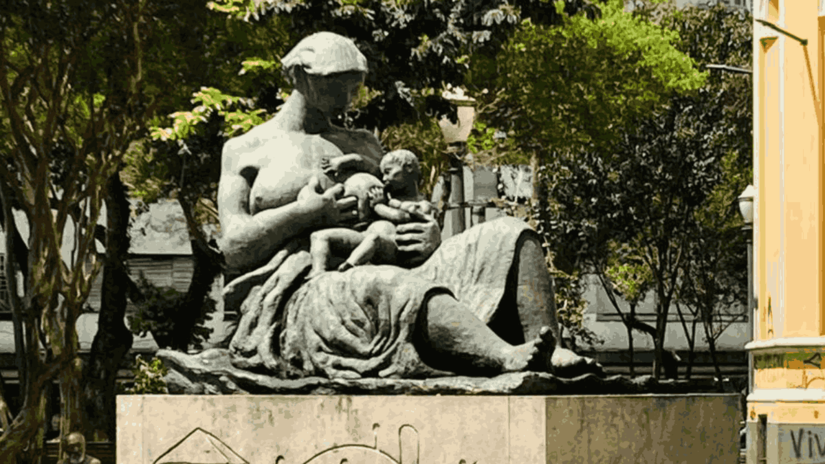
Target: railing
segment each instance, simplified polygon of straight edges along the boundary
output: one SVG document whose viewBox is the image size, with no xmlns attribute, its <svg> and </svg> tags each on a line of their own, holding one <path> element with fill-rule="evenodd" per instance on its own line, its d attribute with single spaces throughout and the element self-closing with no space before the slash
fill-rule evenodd
<svg viewBox="0 0 825 464">
<path fill-rule="evenodd" d="M 470 226 L 472 226 L 486 221 L 486 208 L 498 208 L 498 206 L 495 202 L 491 201 L 473 200 L 475 201 L 451 202 L 447 203 L 444 207 L 445 211 L 449 211 L 459 209 L 463 217 L 465 209 L 471 209 L 471 222 Z"/>
</svg>

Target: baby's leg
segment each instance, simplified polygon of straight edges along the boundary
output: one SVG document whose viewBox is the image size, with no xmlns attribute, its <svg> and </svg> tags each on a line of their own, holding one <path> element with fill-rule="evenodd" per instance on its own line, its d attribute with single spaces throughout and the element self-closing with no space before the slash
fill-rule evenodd
<svg viewBox="0 0 825 464">
<path fill-rule="evenodd" d="M 341 255 L 357 247 L 363 239 L 363 234 L 350 229 L 340 228 L 332 228 L 315 231 L 310 236 L 310 252 L 312 264 L 312 270 L 309 276 L 311 278 L 330 269 L 330 259 L 333 255 L 333 252 L 337 252 Z"/>
<path fill-rule="evenodd" d="M 380 262 L 389 263 L 394 262 L 395 254 L 397 248 L 392 236 L 395 232 L 395 228 L 393 224 L 388 221 L 376 221 L 370 225 L 363 235 L 363 239 L 359 245 L 354 249 L 347 260 L 339 266 L 338 270 L 342 272 L 351 268 L 372 262 L 374 258 L 379 258 Z"/>
</svg>

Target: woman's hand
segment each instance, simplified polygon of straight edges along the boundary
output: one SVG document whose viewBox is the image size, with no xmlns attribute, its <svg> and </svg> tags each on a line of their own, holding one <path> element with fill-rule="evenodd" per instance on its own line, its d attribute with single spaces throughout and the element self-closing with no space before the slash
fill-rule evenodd
<svg viewBox="0 0 825 464">
<path fill-rule="evenodd" d="M 440 245 L 441 241 L 441 232 L 437 222 L 433 219 L 429 219 L 424 222 L 415 222 L 404 224 L 399 224 L 396 228 L 396 241 L 399 252 L 411 256 L 407 261 L 410 266 L 415 266 L 420 264 L 427 260 Z"/>
<path fill-rule="evenodd" d="M 312 215 L 319 226 L 332 226 L 340 224 L 347 224 L 356 222 L 358 218 L 357 201 L 355 197 L 341 198 L 345 187 L 341 184 L 336 184 L 325 191 L 321 189 L 320 182 L 317 176 L 313 176 L 302 190 L 298 194 L 297 201 L 308 214 Z"/>
</svg>

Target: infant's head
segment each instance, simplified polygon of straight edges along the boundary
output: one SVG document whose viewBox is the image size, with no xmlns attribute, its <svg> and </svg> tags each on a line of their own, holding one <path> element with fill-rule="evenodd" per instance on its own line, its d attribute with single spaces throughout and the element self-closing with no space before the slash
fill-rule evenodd
<svg viewBox="0 0 825 464">
<path fill-rule="evenodd" d="M 382 158 L 380 164 L 380 168 L 383 178 L 383 182 L 389 192 L 406 190 L 408 183 L 413 184 L 417 187 L 421 175 L 419 161 L 415 154 L 408 150 L 397 150 L 386 153 Z"/>
<path fill-rule="evenodd" d="M 355 173 L 344 181 L 344 197 L 353 196 L 357 198 L 358 203 L 359 221 L 364 221 L 368 219 L 372 212 L 370 205 L 368 192 L 373 188 L 383 189 L 383 183 L 373 175 L 365 173 Z"/>
</svg>

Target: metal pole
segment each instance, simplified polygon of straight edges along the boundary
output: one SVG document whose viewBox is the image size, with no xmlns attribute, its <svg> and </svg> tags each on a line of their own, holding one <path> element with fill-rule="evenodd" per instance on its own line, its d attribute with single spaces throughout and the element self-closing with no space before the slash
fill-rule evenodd
<svg viewBox="0 0 825 464">
<path fill-rule="evenodd" d="M 754 340 L 754 325 L 755 321 L 754 294 L 753 263 L 753 231 L 751 225 L 746 225 L 744 229 L 746 233 L 747 241 L 748 278 L 748 299 L 747 303 L 748 327 L 747 335 L 749 343 Z M 748 394 L 753 393 L 754 389 L 753 360 L 753 354 L 748 350 Z"/>
<path fill-rule="evenodd" d="M 765 20 L 760 19 L 756 19 L 755 21 L 768 27 L 799 42 L 802 46 L 807 46 L 808 40 L 799 37 L 783 29 L 772 23 Z"/>
<path fill-rule="evenodd" d="M 451 195 L 450 204 L 464 205 L 464 175 L 462 157 L 467 145 L 463 142 L 457 142 L 450 145 L 449 159 L 450 165 L 449 169 L 451 176 Z M 465 231 L 465 214 L 464 207 L 460 206 L 456 210 L 451 212 L 452 235 L 456 235 Z"/>
</svg>

